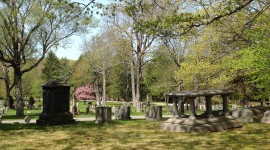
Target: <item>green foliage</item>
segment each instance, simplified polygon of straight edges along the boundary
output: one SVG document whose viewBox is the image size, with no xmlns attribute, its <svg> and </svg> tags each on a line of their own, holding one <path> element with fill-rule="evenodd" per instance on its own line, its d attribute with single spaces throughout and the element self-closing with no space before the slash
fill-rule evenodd
<svg viewBox="0 0 270 150">
<path fill-rule="evenodd" d="M 42 77 L 45 82 L 49 81 L 50 80 L 60 80 L 69 81 L 71 78 L 73 72 L 73 68 L 72 68 L 68 59 L 64 58 L 63 58 L 59 60 L 56 55 L 53 51 L 50 51 L 45 61 L 43 70 L 42 71 Z"/>
<path fill-rule="evenodd" d="M 159 101 L 164 98 L 164 93 L 168 91 L 173 90 L 177 85 L 176 81 L 174 79 L 174 71 L 179 69 L 178 68 L 173 62 L 167 52 L 163 50 L 156 50 L 158 51 L 154 52 L 153 57 L 151 61 L 147 67 L 146 66 L 145 73 L 144 82 L 143 82 L 146 86 L 148 94 L 151 95 L 153 100 L 155 101 Z"/>
<path fill-rule="evenodd" d="M 56 80 L 54 79 L 59 79 L 60 73 L 60 66 L 61 68 L 59 60 L 56 55 L 53 51 L 51 51 L 49 52 L 44 64 L 44 68 L 42 70 L 42 77 L 44 81 L 45 79 L 45 82 L 49 81 L 51 79 Z"/>
<path fill-rule="evenodd" d="M 131 93 L 130 76 L 130 68 L 124 64 L 120 64 L 118 65 L 113 67 L 110 72 L 110 75 L 108 91 L 108 95 L 113 98 L 120 99 L 130 100 L 131 98 Z"/>
</svg>

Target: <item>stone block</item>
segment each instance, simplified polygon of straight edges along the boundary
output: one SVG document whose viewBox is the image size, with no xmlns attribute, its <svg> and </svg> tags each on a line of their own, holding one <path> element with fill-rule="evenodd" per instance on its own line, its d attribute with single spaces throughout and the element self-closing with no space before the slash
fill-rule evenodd
<svg viewBox="0 0 270 150">
<path fill-rule="evenodd" d="M 270 110 L 265 112 L 263 117 L 260 121 L 262 122 L 260 123 L 265 123 L 270 124 Z"/>
<path fill-rule="evenodd" d="M 95 114 L 96 120 L 95 118 L 95 123 L 100 124 L 104 123 L 108 123 L 112 121 L 112 116 L 111 107 L 97 107 L 95 108 L 96 116 Z"/>
<path fill-rule="evenodd" d="M 243 123 L 238 119 L 234 117 L 230 116 L 218 116 L 220 117 L 203 118 L 199 119 L 181 118 L 171 118 L 166 121 L 161 125 L 161 129 L 163 130 L 167 130 L 173 132 L 188 132 L 186 133 L 194 132 L 199 133 L 214 132 L 221 131 L 229 129 L 242 127 Z"/>
<path fill-rule="evenodd" d="M 121 107 L 116 108 L 115 115 L 115 119 L 120 120 L 129 120 L 131 119 L 130 114 L 130 106 L 127 105 L 127 103 L 125 103 L 120 106 Z"/>
<path fill-rule="evenodd" d="M 161 120 L 162 118 L 162 106 L 150 106 L 146 108 L 146 120 L 150 121 L 155 120 Z"/>
</svg>

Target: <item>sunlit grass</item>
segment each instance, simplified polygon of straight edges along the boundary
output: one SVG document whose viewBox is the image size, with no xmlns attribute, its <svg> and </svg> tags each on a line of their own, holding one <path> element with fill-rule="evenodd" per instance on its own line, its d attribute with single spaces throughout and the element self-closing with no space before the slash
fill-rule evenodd
<svg viewBox="0 0 270 150">
<path fill-rule="evenodd" d="M 129 121 L 115 121 L 110 124 L 100 125 L 95 124 L 93 121 L 89 122 L 82 122 L 71 125 L 57 126 L 44 127 L 31 124 L 30 125 L 24 124 L 17 125 L 3 124 L 0 127 L 0 145 L 1 149 L 107 149 L 168 149 L 269 149 L 270 145 L 270 126 L 266 124 L 253 123 L 251 124 L 244 124 L 243 128 L 221 132 L 217 132 L 201 134 L 193 133 L 176 133 L 160 130 L 160 126 L 163 121 L 149 122 L 142 120 L 131 120 Z"/>
</svg>

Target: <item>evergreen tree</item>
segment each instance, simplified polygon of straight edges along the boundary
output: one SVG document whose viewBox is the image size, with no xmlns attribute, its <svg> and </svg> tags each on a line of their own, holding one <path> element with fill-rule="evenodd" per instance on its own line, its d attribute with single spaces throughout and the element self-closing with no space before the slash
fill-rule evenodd
<svg viewBox="0 0 270 150">
<path fill-rule="evenodd" d="M 60 71 L 59 72 L 60 67 L 60 63 L 59 60 L 56 55 L 53 51 L 50 51 L 48 54 L 48 55 L 44 64 L 44 67 L 42 71 L 42 77 L 44 81 L 45 79 L 45 82 L 49 81 L 50 79 L 54 80 L 59 79 Z"/>
</svg>

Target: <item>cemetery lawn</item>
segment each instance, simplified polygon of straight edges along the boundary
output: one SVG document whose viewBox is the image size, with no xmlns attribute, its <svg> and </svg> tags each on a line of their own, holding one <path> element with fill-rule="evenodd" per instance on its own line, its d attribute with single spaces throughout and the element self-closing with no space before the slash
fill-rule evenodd
<svg viewBox="0 0 270 150">
<path fill-rule="evenodd" d="M 243 128 L 221 132 L 215 132 L 202 134 L 194 133 L 176 133 L 160 130 L 160 126 L 163 121 L 148 122 L 144 120 L 132 120 L 128 121 L 115 121 L 109 124 L 99 125 L 95 124 L 93 121 L 87 122 L 81 122 L 70 125 L 44 127 L 33 124 L 20 124 L 16 125 L 6 124 L 1 124 L 0 129 L 0 146 L 1 150 L 10 149 L 52 149 L 56 150 L 63 149 L 98 149 L 102 150 L 104 149 L 108 150 L 113 149 L 121 150 L 128 149 L 175 149 L 237 149 L 269 149 L 270 145 L 270 128 L 269 124 L 254 123 L 244 124 Z"/>
</svg>

